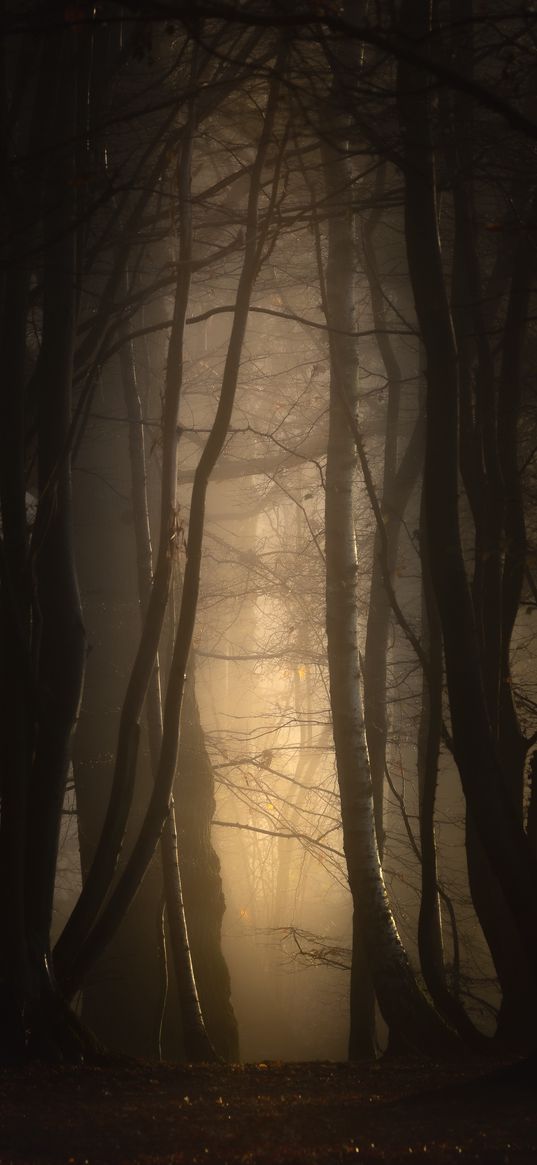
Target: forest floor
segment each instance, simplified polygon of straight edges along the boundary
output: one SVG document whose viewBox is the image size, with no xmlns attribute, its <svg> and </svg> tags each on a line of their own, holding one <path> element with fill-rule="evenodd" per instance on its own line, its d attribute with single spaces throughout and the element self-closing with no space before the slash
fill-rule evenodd
<svg viewBox="0 0 537 1165">
<path fill-rule="evenodd" d="M 420 1160 L 431 1165 L 466 1162 L 506 1165 L 537 1164 L 537 1071 L 469 1063 L 463 1066 L 386 1061 L 370 1065 L 323 1062 L 185 1066 L 137 1063 L 74 1067 L 39 1065 L 0 1071 L 0 1165 L 245 1165 L 329 1165 L 354 1161 L 400 1163 Z"/>
</svg>

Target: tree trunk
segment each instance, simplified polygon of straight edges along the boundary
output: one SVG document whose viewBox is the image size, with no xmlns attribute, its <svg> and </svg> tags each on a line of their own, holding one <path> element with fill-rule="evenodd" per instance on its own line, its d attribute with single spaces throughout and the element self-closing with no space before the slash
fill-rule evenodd
<svg viewBox="0 0 537 1165">
<path fill-rule="evenodd" d="M 184 329 L 190 289 L 192 240 L 190 191 L 192 145 L 194 122 L 191 110 L 189 133 L 184 136 L 179 171 L 179 188 L 181 220 L 178 273 L 167 363 L 163 424 L 163 454 L 159 546 L 156 567 L 138 649 L 129 679 L 121 714 L 112 791 L 99 842 L 79 900 L 55 948 L 54 956 L 57 973 L 68 991 L 72 993 L 71 967 L 81 945 L 87 938 L 111 884 L 124 838 L 133 795 L 142 710 L 154 668 L 168 599 L 177 526 L 176 516 L 178 427 L 182 385 Z"/>
<path fill-rule="evenodd" d="M 31 562 L 34 584 L 33 607 L 33 651 L 36 687 L 34 756 L 28 791 L 25 890 L 31 978 L 27 1020 L 30 1031 L 30 1050 L 40 1054 L 81 1054 L 79 1026 L 58 993 L 52 970 L 50 935 L 60 827 L 71 754 L 71 739 L 79 711 L 85 664 L 85 640 L 73 549 L 70 444 L 71 396 L 75 319 L 76 259 L 74 157 L 76 134 L 76 87 L 79 38 L 69 31 L 57 39 L 47 61 L 50 85 L 55 86 L 53 137 L 49 143 L 48 170 L 44 186 L 45 259 L 42 340 L 36 379 L 38 402 L 38 471 L 39 499 L 32 539 Z"/>
<path fill-rule="evenodd" d="M 179 997 L 179 1004 L 184 1041 L 184 1054 L 187 1060 L 211 1060 L 215 1055 L 202 1014 L 194 971 L 184 906 L 174 801 L 172 796 L 170 803 L 170 811 L 163 830 L 160 846 L 167 920 L 172 958 Z M 122 385 L 129 423 L 129 443 L 138 581 L 142 619 L 146 613 L 152 586 L 152 560 L 145 466 L 145 450 L 142 409 L 137 387 L 133 346 L 127 342 L 121 351 Z M 147 710 L 149 745 L 153 771 L 156 775 L 162 739 L 162 713 L 158 653 L 148 689 Z M 209 916 L 206 921 L 207 930 L 214 924 L 217 929 L 216 947 L 223 962 L 223 956 L 219 949 L 220 911 L 214 920 L 209 901 L 199 904 L 200 911 Z M 221 1003 L 223 1012 L 231 1018 L 232 1012 L 228 991 Z M 186 738 L 183 724 L 182 741 Z M 207 973 L 210 978 L 212 968 L 208 967 Z M 195 700 L 193 684 L 191 699 Z M 221 885 L 216 875 L 221 896 Z M 196 801 L 190 791 L 190 799 Z M 218 1015 L 218 1007 L 212 1008 Z M 210 856 L 204 852 L 206 861 Z"/>
<path fill-rule="evenodd" d="M 263 167 L 272 138 L 279 86 L 279 61 L 270 89 L 256 160 L 252 172 L 247 214 L 247 229 L 244 260 L 237 292 L 236 306 L 223 376 L 221 393 L 215 419 L 195 474 L 191 502 L 186 565 L 177 631 L 170 668 L 163 720 L 163 736 L 157 775 L 143 823 L 132 850 L 100 915 L 85 941 L 78 946 L 69 969 L 69 988 L 73 992 L 82 980 L 88 968 L 113 935 L 136 893 L 155 849 L 168 814 L 178 750 L 180 715 L 187 667 L 197 609 L 207 487 L 211 473 L 225 441 L 234 401 L 252 290 L 256 279 L 268 226 L 268 217 L 260 226 L 258 213 Z M 175 451 L 177 419 L 167 406 L 165 417 L 165 440 Z M 171 475 L 164 473 L 164 485 L 171 484 Z"/>
<path fill-rule="evenodd" d="M 479 641 L 461 544 L 459 515 L 458 430 L 459 369 L 456 346 L 442 268 L 435 197 L 436 182 L 427 93 L 427 73 L 402 60 L 399 67 L 399 107 L 405 150 L 405 206 L 408 265 L 427 361 L 427 435 L 424 483 L 428 548 L 432 577 L 442 628 L 455 757 L 459 770 L 469 810 L 491 867 L 497 877 L 517 927 L 534 982 L 537 987 L 537 934 L 533 888 L 537 867 L 508 788 L 487 706 Z M 406 35 L 429 36 L 429 7 L 426 0 L 416 3 L 405 0 L 400 13 Z"/>
<path fill-rule="evenodd" d="M 335 329 L 330 334 L 330 417 L 326 475 L 326 619 L 331 708 L 341 806 L 345 856 L 354 909 L 353 956 L 356 965 L 363 966 L 365 951 L 371 978 L 385 1021 L 408 1049 L 436 1052 L 456 1043 L 419 990 L 398 933 L 383 878 L 376 836 L 373 794 L 360 687 L 357 613 L 357 582 L 358 566 L 354 526 L 354 490 L 357 453 L 353 426 L 357 397 L 357 351 L 352 335 L 356 330 L 354 307 L 354 250 L 350 160 L 341 149 L 341 127 L 337 119 L 325 118 L 322 153 L 330 210 L 326 280 L 323 296 L 327 321 Z M 376 1043 L 373 1025 L 363 1020 L 363 999 L 368 985 L 352 974 L 350 1057 L 375 1054 Z M 329 143 L 335 139 L 340 144 L 337 151 Z"/>
</svg>

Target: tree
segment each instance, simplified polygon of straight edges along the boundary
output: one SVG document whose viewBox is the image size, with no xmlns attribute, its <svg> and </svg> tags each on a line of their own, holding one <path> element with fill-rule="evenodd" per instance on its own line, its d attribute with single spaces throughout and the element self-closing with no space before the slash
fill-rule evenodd
<svg viewBox="0 0 537 1165">
<path fill-rule="evenodd" d="M 515 253 L 504 333 L 504 367 L 497 392 L 492 381 L 495 371 L 487 361 L 487 338 L 479 317 L 481 286 L 470 282 L 475 254 L 465 241 L 466 288 L 471 288 L 478 349 L 475 405 L 471 402 L 472 382 L 456 348 L 456 336 L 464 344 L 464 335 L 454 327 L 440 250 L 437 211 L 437 182 L 427 73 L 402 61 L 399 68 L 399 103 L 406 158 L 406 235 L 409 269 L 427 360 L 427 430 L 424 486 L 427 550 L 442 629 L 454 751 L 468 806 L 471 856 L 475 851 L 474 830 L 515 924 L 534 987 L 535 965 L 535 936 L 532 885 L 534 857 L 522 824 L 521 742 L 510 682 L 510 645 L 523 577 L 524 537 L 516 454 L 517 368 L 525 326 L 531 268 L 527 246 L 521 244 Z M 459 464 L 470 496 L 476 539 L 474 586 L 471 593 L 462 545 L 459 497 Z M 403 4 L 401 18 L 405 29 L 415 37 L 431 30 L 426 5 L 419 10 Z M 460 181 L 454 196 L 459 198 L 458 230 L 469 229 L 468 208 L 459 206 L 465 192 Z M 454 124 L 465 149 L 465 129 L 459 120 Z M 454 295 L 461 296 L 460 267 Z M 461 419 L 461 462 L 459 458 L 459 411 Z"/>
<path fill-rule="evenodd" d="M 42 198 L 26 207 L 42 235 L 46 258 L 42 335 L 32 386 L 40 400 L 37 444 L 39 463 L 39 502 L 32 537 L 35 589 L 27 567 L 26 518 L 24 500 L 27 431 L 22 423 L 25 400 L 30 399 L 21 374 L 13 395 L 20 418 L 17 452 L 19 473 L 6 477 L 2 505 L 4 571 L 2 593 L 6 637 L 11 641 L 3 682 L 7 693 L 11 668 L 24 673 L 24 693 L 18 691 L 25 718 L 24 729 L 17 741 L 16 769 L 9 758 L 3 778 L 2 823 L 6 925 L 13 919 L 17 940 L 7 948 L 3 975 L 7 1012 L 17 1016 L 6 1031 L 6 1054 L 23 1055 L 28 1028 L 31 1046 L 57 1047 L 60 1053 L 82 1052 L 91 1043 L 64 1004 L 51 968 L 50 931 L 58 836 L 70 754 L 70 739 L 78 708 L 84 658 L 82 626 L 74 576 L 70 498 L 70 464 L 73 429 L 70 416 L 75 318 L 75 238 L 78 245 L 78 271 L 90 252 L 82 247 L 83 233 L 76 230 L 74 152 L 80 144 L 76 125 L 64 122 L 76 111 L 83 122 L 87 93 L 97 102 L 90 85 L 78 105 L 71 91 L 58 91 L 59 115 L 53 123 L 61 144 L 50 143 L 44 172 Z M 128 813 L 136 743 L 127 732 L 123 790 L 112 806 L 97 865 L 97 880 L 87 881 L 82 901 L 91 906 L 80 928 L 81 908 L 69 934 L 56 952 L 56 969 L 68 993 L 74 988 L 73 962 L 80 961 L 80 946 L 109 888 Z M 178 381 L 172 355 L 165 407 L 169 472 L 164 474 L 161 571 L 169 575 L 170 538 L 175 537 L 175 511 Z M 164 789 L 157 783 L 152 805 L 157 818 L 138 847 L 139 874 L 131 878 L 127 899 L 134 895 L 164 822 L 176 760 L 179 701 L 174 702 L 173 687 L 167 693 L 174 712 L 164 727 L 163 748 L 167 751 Z M 190 627 L 195 610 L 196 573 L 203 522 L 203 490 L 225 432 L 225 410 L 231 406 L 234 385 L 233 359 L 237 365 L 246 310 L 243 292 L 242 316 L 227 377 L 227 401 L 220 410 L 221 429 L 198 474 L 198 558 L 192 553 L 185 584 L 191 588 Z M 48 79 L 51 66 L 60 76 L 66 52 L 92 34 L 68 29 L 48 38 L 48 52 L 43 51 L 43 75 Z M 149 602 L 159 609 L 150 634 L 155 644 L 145 651 L 145 678 L 138 685 L 138 708 L 134 715 L 135 735 L 145 689 L 150 679 L 167 591 L 156 579 Z M 77 355 L 79 368 L 101 342 L 102 315 L 92 322 Z M 25 603 L 26 642 L 8 630 L 14 603 Z M 126 247 L 121 248 L 103 297 L 102 309 L 114 299 Z M 179 353 L 189 284 L 177 300 L 178 333 L 171 338 L 176 357 Z M 182 685 L 190 641 L 181 631 L 179 654 L 179 681 Z M 26 302 L 17 300 L 19 345 L 25 340 Z M 13 569 L 18 556 L 25 587 L 15 601 Z M 189 133 L 184 134 L 183 175 L 189 177 Z M 147 197 L 136 202 L 130 225 L 147 204 Z M 17 511 L 18 545 L 14 542 L 10 516 Z M 65 85 L 73 85 L 74 65 L 65 70 Z M 4 723 L 4 741 L 10 748 L 11 724 Z M 184 246 L 189 245 L 185 213 L 182 225 Z M 92 374 L 82 404 L 91 399 Z M 10 422 L 13 404 L 6 398 L 6 416 Z M 35 748 L 31 740 L 33 719 L 36 723 Z M 256 274 L 250 253 L 250 279 Z M 103 59 L 94 57 L 98 73 Z M 116 926 L 124 907 L 114 916 Z"/>
<path fill-rule="evenodd" d="M 10 211 L 15 237 L 7 267 L 20 290 L 16 300 L 17 377 L 4 385 L 3 432 L 13 451 L 5 458 L 2 493 L 3 719 L 2 813 L 0 832 L 2 871 L 2 915 L 10 937 L 2 956 L 2 1010 L 6 1017 L 1 1036 L 4 1054 L 18 1057 L 23 1053 L 26 1027 L 37 1050 L 64 1039 L 71 1050 L 79 1044 L 79 1034 L 74 1017 L 69 1016 L 57 991 L 51 964 L 50 935 L 59 829 L 73 731 L 82 689 L 85 647 L 72 544 L 70 459 L 69 436 L 75 317 L 75 280 L 78 260 L 74 224 L 76 197 L 74 181 L 78 106 L 76 67 L 79 63 L 84 80 L 83 41 L 74 43 L 70 29 L 40 45 L 38 80 L 26 86 L 21 73 L 32 47 L 25 43 L 15 70 L 16 83 L 23 89 L 24 109 L 19 115 L 25 131 L 31 120 L 30 147 L 38 124 L 44 130 L 47 153 L 32 187 L 22 184 L 22 214 L 33 226 L 32 243 L 43 246 L 42 340 L 33 380 L 36 409 L 38 504 L 30 546 L 26 518 L 26 427 L 28 399 L 24 389 L 24 360 L 30 283 L 29 271 L 20 278 L 21 218 L 13 190 Z M 44 127 L 34 102 L 53 77 L 54 81 Z M 11 675 L 15 679 L 17 733 L 12 737 Z M 4 342 L 8 353 L 15 347 L 6 330 Z"/>
<path fill-rule="evenodd" d="M 319 707 L 328 664 L 343 843 L 354 910 L 350 1045 L 353 1056 L 375 1050 L 374 991 L 389 1025 L 391 1044 L 432 1049 L 458 1045 L 449 1025 L 473 1043 L 474 1027 L 450 990 L 442 934 L 445 864 L 435 839 L 438 764 L 459 769 L 468 811 L 467 846 L 471 893 L 504 992 L 499 1033 L 520 1038 L 535 999 L 533 790 L 527 814 L 526 756 L 535 738 L 522 725 L 511 652 L 519 631 L 528 545 L 518 455 L 528 323 L 533 253 L 507 213 L 488 222 L 484 256 L 478 254 L 476 221 L 503 204 L 499 187 L 475 145 L 490 147 L 497 116 L 531 134 L 512 76 L 479 62 L 457 3 L 437 14 L 404 2 L 370 19 L 359 4 L 318 7 L 161 5 L 143 11 L 113 4 L 84 22 L 70 10 L 34 26 L 42 9 L 8 17 L 22 47 L 5 49 L 6 92 L 3 152 L 13 175 L 3 206 L 13 240 L 5 246 L 3 357 L 10 379 L 2 394 L 1 541 L 3 771 L 0 834 L 3 906 L 9 940 L 2 967 L 7 1053 L 21 1056 L 27 1042 L 76 1054 L 89 1042 L 65 1004 L 122 924 L 162 837 L 169 930 L 192 1056 L 208 1054 L 183 925 L 176 835 L 198 847 L 217 937 L 221 916 L 218 876 L 207 837 L 212 798 L 195 692 L 184 685 L 195 631 L 200 659 L 217 654 L 222 625 L 198 610 L 199 588 L 222 613 L 233 605 L 231 558 L 239 564 L 250 609 L 239 637 L 248 661 L 265 656 L 286 661 L 295 723 L 284 746 L 311 747 L 313 737 L 298 729 L 311 716 L 297 689 L 302 668 L 315 662 Z M 71 463 L 84 447 L 100 472 L 91 415 L 121 375 L 130 443 L 134 508 L 129 628 L 142 611 L 142 630 L 122 708 L 108 809 L 76 774 L 84 879 L 82 895 L 55 948 L 56 981 L 51 969 L 50 932 L 60 822 L 86 661 L 71 511 Z M 250 815 L 236 824 L 256 838 L 255 878 L 278 837 L 274 899 L 289 903 L 288 835 L 341 870 L 340 842 L 320 830 L 331 757 L 316 801 L 307 783 L 316 766 L 274 767 L 279 729 L 270 728 L 263 747 L 250 743 L 235 784 Z M 393 913 L 386 882 L 399 828 L 407 831 L 412 879 L 422 883 L 420 916 L 413 919 L 429 1001 L 422 992 Z M 245 505 L 262 518 L 248 542 L 210 529 L 213 577 L 201 577 L 210 482 L 254 477 Z M 528 158 L 519 140 L 497 156 L 514 173 L 509 198 L 524 226 L 534 222 L 531 189 L 516 173 Z M 150 545 L 153 504 L 144 482 L 148 461 L 160 461 L 161 506 L 154 575 Z M 414 838 L 409 803 L 393 782 L 398 733 L 404 738 L 403 779 L 414 783 L 421 838 Z M 181 706 L 185 700 L 184 755 L 195 747 L 201 797 L 191 799 L 179 751 Z M 426 379 L 426 450 L 421 514 L 414 485 L 421 461 L 421 379 Z M 177 485 L 192 480 L 184 567 L 178 571 L 183 532 Z M 285 330 L 309 338 L 292 369 L 281 357 Z M 509 25 L 515 54 L 530 45 L 524 15 Z M 154 864 L 147 900 L 161 928 L 160 877 Z M 89 692 L 74 759 L 88 761 Z M 318 594 L 321 563 L 326 566 L 326 661 Z M 373 388 L 358 418 L 358 357 Z M 393 279 L 405 277 L 407 262 L 418 323 Z M 284 721 L 282 685 L 263 714 Z M 403 537 L 417 579 L 405 579 L 398 543 Z M 402 827 L 385 807 L 385 782 L 402 813 Z M 148 383 L 144 408 L 134 380 L 145 361 Z M 152 425 L 152 456 L 133 438 Z M 289 581 L 297 554 L 303 555 L 301 585 Z M 36 521 L 27 521 L 27 490 L 37 497 Z M 238 760 L 220 738 L 222 766 Z M 497 32 L 485 21 L 482 34 L 494 48 Z M 357 512 L 358 482 L 371 513 Z M 164 384 L 160 385 L 164 334 L 168 351 Z M 177 830 L 169 806 L 176 782 Z M 325 489 L 325 555 L 320 514 Z M 41 101 L 53 75 L 53 100 Z M 490 328 L 501 330 L 496 352 Z"/>
</svg>

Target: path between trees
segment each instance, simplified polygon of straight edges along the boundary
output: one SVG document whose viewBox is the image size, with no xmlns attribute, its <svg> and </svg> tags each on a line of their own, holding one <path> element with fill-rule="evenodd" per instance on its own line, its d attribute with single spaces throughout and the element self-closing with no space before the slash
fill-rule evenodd
<svg viewBox="0 0 537 1165">
<path fill-rule="evenodd" d="M 430 1163 L 479 1162 L 489 1165 L 528 1165 L 537 1161 L 536 1073 L 472 1062 L 462 1066 L 392 1062 L 373 1065 L 322 1062 L 200 1066 L 154 1065 L 135 1063 L 79 1067 L 34 1065 L 0 1072 L 0 1165 L 248 1165 L 316 1163 L 425 1161 Z"/>
</svg>

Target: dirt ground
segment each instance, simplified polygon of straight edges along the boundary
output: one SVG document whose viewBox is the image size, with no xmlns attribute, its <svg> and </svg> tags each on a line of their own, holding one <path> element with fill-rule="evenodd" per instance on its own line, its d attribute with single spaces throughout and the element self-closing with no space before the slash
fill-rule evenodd
<svg viewBox="0 0 537 1165">
<path fill-rule="evenodd" d="M 478 1162 L 488 1165 L 537 1165 L 537 1072 L 474 1063 L 456 1066 L 394 1062 L 366 1066 L 337 1063 L 270 1063 L 224 1066 L 190 1066 L 137 1064 L 79 1068 L 35 1066 L 0 1071 L 0 1165 L 258 1165 L 357 1162 L 408 1162 L 418 1159 L 429 1163 Z"/>
</svg>

